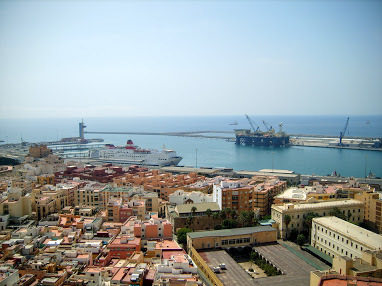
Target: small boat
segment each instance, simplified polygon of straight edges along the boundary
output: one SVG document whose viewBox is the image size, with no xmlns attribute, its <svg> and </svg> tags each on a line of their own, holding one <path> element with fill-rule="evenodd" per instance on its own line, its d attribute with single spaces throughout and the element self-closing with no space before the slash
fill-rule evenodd
<svg viewBox="0 0 382 286">
<path fill-rule="evenodd" d="M 238 122 L 236 120 L 235 122 L 228 124 L 231 125 L 238 125 Z"/>
</svg>

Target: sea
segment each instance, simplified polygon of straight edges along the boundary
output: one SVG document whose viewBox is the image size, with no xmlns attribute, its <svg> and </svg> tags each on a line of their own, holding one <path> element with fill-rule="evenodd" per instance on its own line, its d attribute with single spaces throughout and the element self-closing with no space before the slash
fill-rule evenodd
<svg viewBox="0 0 382 286">
<path fill-rule="evenodd" d="M 240 146 L 226 140 L 155 135 L 109 135 L 85 134 L 85 138 L 103 138 L 105 142 L 123 146 L 129 138 L 137 145 L 143 148 L 160 149 L 164 146 L 168 149 L 174 149 L 183 159 L 179 165 L 196 167 L 218 167 L 231 168 L 237 171 L 242 170 L 278 169 L 291 170 L 301 174 L 330 175 L 334 170 L 342 176 L 352 176 L 362 178 L 372 172 L 378 177 L 382 177 L 382 152 L 376 151 L 338 149 L 294 146 L 281 148 Z M 216 116 L 191 116 L 133 117 L 128 116 L 121 118 L 83 118 L 86 126 L 85 131 L 144 132 L 216 131 L 233 131 L 233 129 L 249 129 L 250 125 L 244 115 Z M 251 119 L 265 131 L 264 121 L 278 132 L 280 121 L 284 132 L 291 134 L 329 135 L 337 136 L 344 130 L 347 118 L 350 118 L 345 136 L 370 137 L 382 138 L 382 116 L 378 115 L 362 116 L 349 116 L 345 115 L 331 116 L 261 116 L 251 115 Z M 50 119 L 0 119 L 0 140 L 5 141 L 0 144 L 13 143 L 20 143 L 21 139 L 28 142 L 54 141 L 66 137 L 76 137 L 79 133 L 79 123 L 82 118 L 52 118 Z M 234 134 L 215 134 L 222 136 L 234 136 Z M 230 125 L 236 121 L 238 125 Z"/>
</svg>

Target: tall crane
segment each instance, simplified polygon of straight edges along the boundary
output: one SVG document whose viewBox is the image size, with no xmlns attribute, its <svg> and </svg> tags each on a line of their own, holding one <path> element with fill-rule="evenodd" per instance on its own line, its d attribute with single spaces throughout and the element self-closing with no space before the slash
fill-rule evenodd
<svg viewBox="0 0 382 286">
<path fill-rule="evenodd" d="M 260 131 L 260 129 L 258 125 L 246 114 L 245 115 L 254 132 L 256 132 Z M 255 128 L 254 124 L 255 125 L 257 126 L 256 130 Z"/>
<path fill-rule="evenodd" d="M 263 120 L 263 123 L 267 130 L 268 131 L 272 131 L 273 129 L 273 127 Z"/>
<path fill-rule="evenodd" d="M 342 141 L 343 136 L 344 138 L 345 133 L 347 130 L 348 129 L 349 117 L 348 117 L 344 128 L 342 132 L 340 132 L 340 135 L 339 140 L 340 138 L 339 145 L 342 146 L 343 146 Z"/>
</svg>

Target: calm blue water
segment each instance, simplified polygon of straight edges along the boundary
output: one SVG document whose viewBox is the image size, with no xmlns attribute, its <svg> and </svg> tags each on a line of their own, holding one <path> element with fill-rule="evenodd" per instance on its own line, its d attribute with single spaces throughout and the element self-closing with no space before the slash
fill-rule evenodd
<svg viewBox="0 0 382 286">
<path fill-rule="evenodd" d="M 346 150 L 323 148 L 295 147 L 283 148 L 269 148 L 241 146 L 237 146 L 233 143 L 222 140 L 164 136 L 128 135 L 98 135 L 86 134 L 86 138 L 104 138 L 106 142 L 121 145 L 125 144 L 127 139 L 132 139 L 137 146 L 160 149 L 164 143 L 166 147 L 176 150 L 178 154 L 184 158 L 179 165 L 195 166 L 197 161 L 198 166 L 213 167 L 226 167 L 238 170 L 257 170 L 265 168 L 288 169 L 299 173 L 324 175 L 329 174 L 335 170 L 344 176 L 364 177 L 365 163 L 367 172 L 371 171 L 382 178 L 382 152 L 354 150 Z M 131 131 L 152 132 L 210 130 L 231 130 L 235 128 L 250 128 L 244 116 L 208 116 L 204 117 L 170 117 L 98 118 L 84 118 L 88 131 Z M 10 120 L 0 119 L 0 140 L 11 142 L 20 142 L 20 137 L 29 142 L 50 141 L 66 137 L 78 136 L 78 127 L 79 119 L 50 119 Z M 278 130 L 278 124 L 282 121 L 284 131 L 291 134 L 304 134 L 337 135 L 343 130 L 347 116 L 263 116 L 259 117 L 250 116 L 264 130 L 263 119 Z M 382 116 L 351 116 L 346 136 L 382 137 Z M 235 127 L 228 124 L 235 121 L 239 122 Z"/>
</svg>

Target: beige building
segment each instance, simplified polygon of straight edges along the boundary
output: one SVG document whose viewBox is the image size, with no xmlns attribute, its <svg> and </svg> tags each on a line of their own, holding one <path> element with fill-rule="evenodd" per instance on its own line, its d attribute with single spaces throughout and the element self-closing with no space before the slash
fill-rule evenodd
<svg viewBox="0 0 382 286">
<path fill-rule="evenodd" d="M 52 154 L 52 150 L 48 148 L 47 149 L 47 145 L 34 145 L 30 147 L 29 148 L 29 154 L 31 157 L 38 158 L 42 158 L 47 156 L 50 154 Z"/>
<path fill-rule="evenodd" d="M 43 218 L 47 215 L 53 213 L 59 212 L 68 205 L 68 197 L 65 190 L 57 188 L 51 185 L 44 185 L 46 186 L 41 186 L 34 189 L 31 194 L 32 209 L 36 214 L 37 219 L 39 220 Z"/>
<path fill-rule="evenodd" d="M 195 250 L 202 249 L 224 248 L 237 247 L 257 244 L 260 243 L 264 243 L 275 242 L 277 239 L 277 230 L 270 226 L 259 226 L 257 227 L 252 227 L 229 229 L 211 231 L 191 232 L 187 233 L 187 243 L 188 249 L 191 249 L 191 245 Z"/>
<path fill-rule="evenodd" d="M 0 214 L 1 216 L 9 214 L 11 218 L 12 217 L 22 217 L 26 215 L 31 215 L 32 213 L 32 207 L 31 200 L 30 195 L 16 198 L 15 197 L 9 198 L 0 202 Z"/>
<path fill-rule="evenodd" d="M 370 192 L 363 192 L 361 193 L 355 194 L 354 198 L 364 203 L 365 207 L 364 212 L 364 218 L 365 222 L 375 229 L 377 231 L 382 234 L 382 218 L 381 214 L 382 202 L 378 193 Z"/>
<path fill-rule="evenodd" d="M 312 221 L 311 240 L 311 245 L 328 255 L 332 257 L 345 256 L 350 257 L 348 258 L 362 257 L 362 252 L 366 250 L 382 250 L 382 237 L 379 235 L 353 224 L 333 216 L 329 217 L 314 218 Z"/>
<path fill-rule="evenodd" d="M 339 200 L 319 201 L 312 199 L 307 202 L 293 204 L 289 203 L 280 205 L 272 205 L 271 217 L 278 225 L 279 237 L 285 239 L 288 231 L 288 235 L 292 229 L 296 229 L 299 231 L 303 231 L 303 224 L 306 215 L 311 212 L 316 213 L 321 217 L 329 216 L 329 213 L 336 207 L 346 215 L 350 217 L 350 221 L 357 223 L 363 222 L 364 218 L 364 205 L 362 202 L 355 200 Z M 291 220 L 288 226 L 285 223 L 285 216 L 290 215 Z"/>
<path fill-rule="evenodd" d="M 77 206 L 90 206 L 99 208 L 106 207 L 106 205 L 104 205 L 102 194 L 102 190 L 105 188 L 105 184 L 96 182 L 93 182 L 74 190 L 74 204 Z"/>
<path fill-rule="evenodd" d="M 351 276 L 356 277 L 357 281 L 362 281 L 362 277 L 382 278 L 382 251 L 369 251 L 367 250 L 362 252 L 362 257 L 356 258 L 351 259 L 345 256 L 338 256 L 333 258 L 333 264 L 331 270 L 321 271 L 312 271 L 310 277 L 310 286 L 322 285 L 321 282 L 330 280 L 334 278 L 338 278 L 338 275 L 344 276 Z M 382 282 L 382 280 L 370 280 L 367 282 Z M 334 284 L 334 283 L 330 285 L 350 285 L 346 283 L 340 284 Z M 341 280 L 345 280 L 341 276 Z M 379 285 L 377 284 L 369 284 L 372 285 Z M 354 281 L 354 277 L 353 279 L 348 279 Z M 363 285 L 369 285 L 367 284 L 360 284 Z"/>
</svg>

